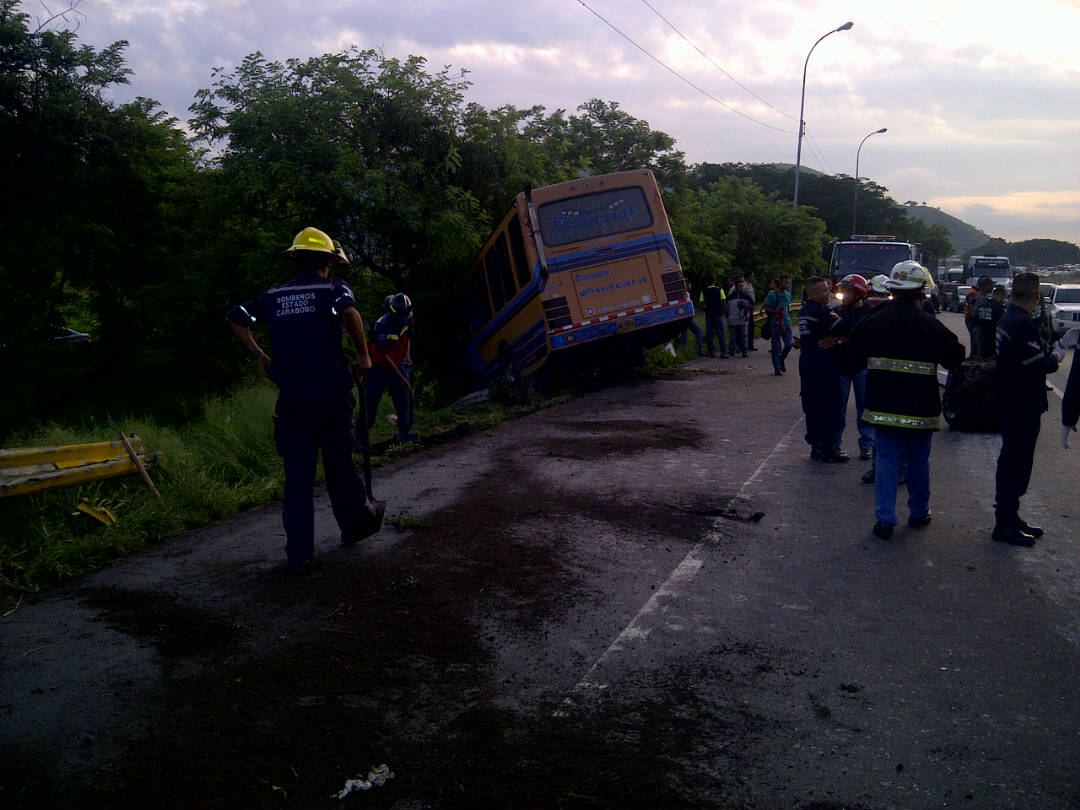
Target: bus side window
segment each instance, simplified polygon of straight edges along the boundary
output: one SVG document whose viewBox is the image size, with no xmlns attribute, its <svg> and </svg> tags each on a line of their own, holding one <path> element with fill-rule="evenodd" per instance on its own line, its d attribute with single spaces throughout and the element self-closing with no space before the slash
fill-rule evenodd
<svg viewBox="0 0 1080 810">
<path fill-rule="evenodd" d="M 532 275 L 532 268 L 529 267 L 523 239 L 521 225 L 518 217 L 516 214 L 509 224 L 508 229 L 510 240 L 510 246 L 519 287 L 525 287 L 529 282 Z"/>
<path fill-rule="evenodd" d="M 478 267 L 467 283 L 465 291 L 469 326 L 473 334 L 478 333 L 492 318 L 493 313 L 483 272 Z"/>
<path fill-rule="evenodd" d="M 485 259 L 485 269 L 495 311 L 500 311 L 508 301 L 514 297 L 516 291 L 505 233 L 500 233 Z"/>
<path fill-rule="evenodd" d="M 506 303 L 506 299 L 499 276 L 497 264 L 495 257 L 495 251 L 491 250 L 485 257 L 484 262 L 485 274 L 494 312 L 500 311 Z"/>
</svg>

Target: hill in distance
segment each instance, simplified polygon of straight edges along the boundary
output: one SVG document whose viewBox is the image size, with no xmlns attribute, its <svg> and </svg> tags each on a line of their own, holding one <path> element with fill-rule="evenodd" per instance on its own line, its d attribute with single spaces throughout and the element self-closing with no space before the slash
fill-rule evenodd
<svg viewBox="0 0 1080 810">
<path fill-rule="evenodd" d="M 953 216 L 933 207 L 922 205 L 907 204 L 902 207 L 912 219 L 917 219 L 928 225 L 942 224 L 948 232 L 956 254 L 964 254 L 974 250 L 991 241 L 991 236 Z"/>
</svg>

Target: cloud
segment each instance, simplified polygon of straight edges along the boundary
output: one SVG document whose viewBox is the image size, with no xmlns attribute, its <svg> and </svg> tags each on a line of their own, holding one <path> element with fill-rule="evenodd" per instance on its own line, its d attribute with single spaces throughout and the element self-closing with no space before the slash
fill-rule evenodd
<svg viewBox="0 0 1080 810">
<path fill-rule="evenodd" d="M 271 59 L 304 58 L 353 44 L 398 57 L 424 55 L 433 71 L 447 65 L 469 70 L 469 99 L 490 107 L 507 105 L 573 109 L 593 96 L 619 102 L 624 110 L 674 137 L 691 162 L 794 162 L 803 67 L 807 67 L 803 164 L 828 173 L 854 174 L 855 154 L 863 135 L 885 125 L 889 132 L 867 143 L 861 154 L 860 173 L 887 187 L 897 199 L 944 200 L 1034 194 L 1045 201 L 1008 223 L 1009 207 L 970 210 L 993 221 L 971 223 L 988 231 L 1059 228 L 1056 238 L 1077 239 L 1076 216 L 1056 192 L 1080 186 L 1080 61 L 1075 44 L 1080 12 L 1074 3 L 1031 0 L 1020 9 L 972 0 L 907 0 L 901 14 L 895 5 L 831 0 L 776 0 L 755 4 L 737 0 L 650 0 L 649 5 L 621 0 L 539 0 L 527 4 L 488 0 L 265 0 L 82 0 L 79 40 L 101 47 L 117 39 L 129 40 L 128 62 L 135 72 L 129 87 L 116 88 L 116 99 L 150 96 L 183 121 L 197 89 L 209 86 L 214 66 L 233 67 L 255 50 Z M 855 28 L 827 36 L 807 55 L 817 39 L 851 18 Z"/>
</svg>

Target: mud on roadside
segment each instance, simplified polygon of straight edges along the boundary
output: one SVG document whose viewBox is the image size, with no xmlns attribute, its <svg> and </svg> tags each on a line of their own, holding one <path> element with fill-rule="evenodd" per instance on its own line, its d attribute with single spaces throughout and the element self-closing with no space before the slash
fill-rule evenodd
<svg viewBox="0 0 1080 810">
<path fill-rule="evenodd" d="M 678 722 L 694 696 L 643 697 L 632 705 L 603 704 L 571 720 L 554 717 L 556 697 L 526 713 L 506 707 L 495 660 L 502 640 L 538 633 L 546 626 L 569 621 L 581 602 L 594 598 L 567 556 L 573 548 L 564 528 L 579 517 L 607 525 L 615 532 L 651 525 L 671 539 L 695 542 L 709 527 L 710 519 L 661 504 L 628 504 L 559 491 L 508 458 L 492 480 L 452 505 L 426 517 L 386 554 L 337 554 L 305 579 L 291 580 L 276 572 L 259 578 L 225 612 L 205 610 L 161 594 L 113 587 L 79 589 L 77 597 L 110 627 L 156 649 L 164 676 L 152 697 L 129 704 L 135 718 L 117 719 L 116 740 L 87 743 L 118 746 L 119 756 L 104 757 L 90 772 L 58 777 L 48 761 L 7 750 L 0 771 L 1 797 L 13 807 L 299 807 L 342 806 L 330 798 L 346 781 L 386 762 L 396 778 L 361 799 L 365 807 L 691 807 L 664 751 L 692 749 L 692 725 Z M 638 422 L 613 429 L 610 423 L 568 423 L 556 427 L 578 433 L 571 457 L 579 460 L 698 442 L 702 437 L 690 428 L 660 431 Z M 150 728 L 122 742 L 125 729 Z M 496 616 L 502 637 L 491 634 L 491 618 Z"/>
</svg>

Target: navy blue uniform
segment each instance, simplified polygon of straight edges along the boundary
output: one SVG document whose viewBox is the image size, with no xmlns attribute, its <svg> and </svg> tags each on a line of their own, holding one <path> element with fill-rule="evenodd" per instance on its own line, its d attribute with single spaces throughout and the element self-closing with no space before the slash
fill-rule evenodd
<svg viewBox="0 0 1080 810">
<path fill-rule="evenodd" d="M 826 336 L 838 336 L 844 333 L 842 322 L 837 314 L 814 300 L 807 300 L 800 309 L 798 320 L 800 343 L 799 366 L 802 404 L 806 420 L 806 440 L 811 447 L 820 450 L 832 447 L 838 430 L 841 405 L 839 354 L 836 348 L 821 348 L 817 343 Z"/>
<path fill-rule="evenodd" d="M 996 329 L 1002 446 L 997 464 L 995 513 L 999 530 L 1020 528 L 1019 500 L 1027 492 L 1042 413 L 1048 410 L 1045 376 L 1058 369 L 1058 361 L 1049 351 L 1039 335 L 1038 327 L 1025 310 L 1012 303 L 999 320 Z"/>
<path fill-rule="evenodd" d="M 706 329 L 705 336 L 706 347 L 710 356 L 715 354 L 715 345 L 714 336 L 719 343 L 720 355 L 726 355 L 726 343 L 724 317 L 724 312 L 726 304 L 726 293 L 714 283 L 703 289 L 702 297 L 704 304 Z"/>
<path fill-rule="evenodd" d="M 352 393 L 352 381 L 342 344 L 343 332 L 341 313 L 347 308 L 356 306 L 353 294 L 345 282 L 324 278 L 313 271 L 300 273 L 293 281 L 271 288 L 258 297 L 228 311 L 227 318 L 243 328 L 262 322 L 269 328 L 272 363 L 268 373 L 279 389 L 275 417 L 275 440 L 285 468 L 283 522 L 286 534 L 286 552 L 291 568 L 299 568 L 314 555 L 314 514 L 313 493 L 318 455 L 321 450 L 331 508 L 345 541 L 353 537 L 362 528 L 367 504 L 366 490 L 352 462 L 352 414 L 356 403 Z"/>
<path fill-rule="evenodd" d="M 994 299 L 987 293 L 981 293 L 974 298 L 971 306 L 972 318 L 972 338 L 971 357 L 992 357 L 995 353 L 996 333 L 997 323 L 1004 313 L 1005 309 L 1003 305 Z"/>
<path fill-rule="evenodd" d="M 1080 348 L 1076 348 L 1074 352 L 1072 365 L 1067 382 L 1062 404 L 1062 426 L 1075 427 L 1080 419 L 1080 369 Z"/>
</svg>

